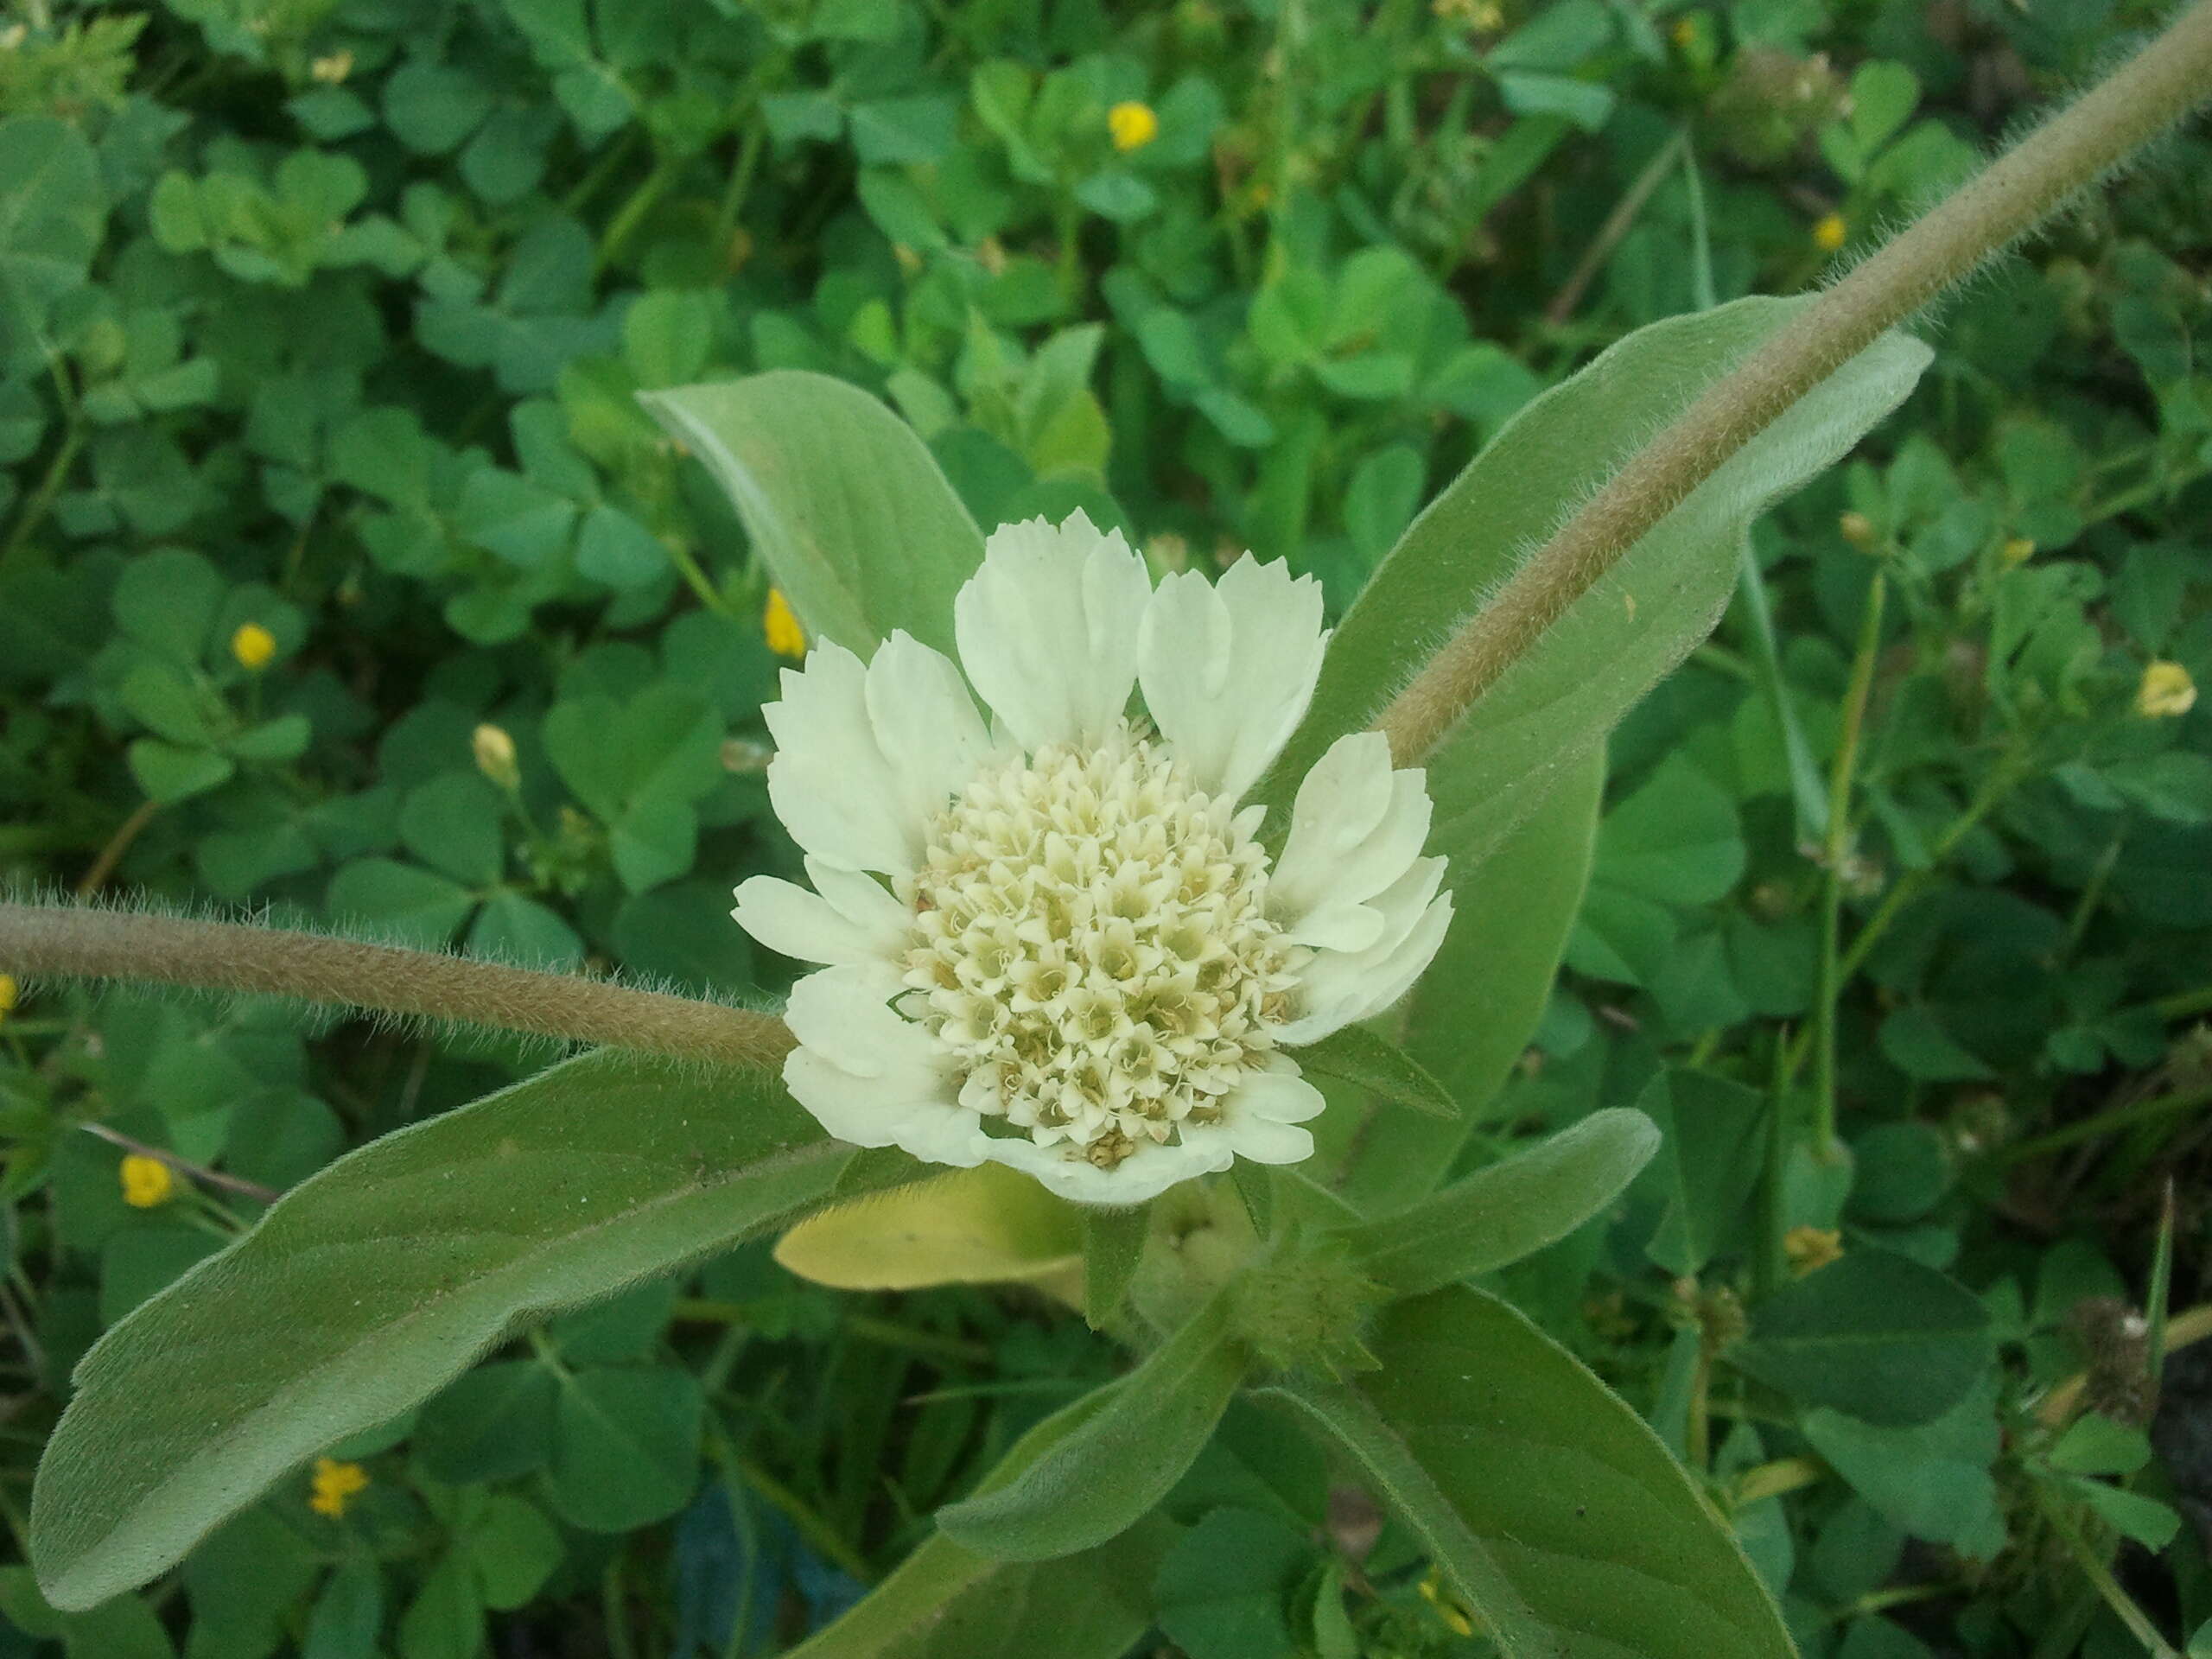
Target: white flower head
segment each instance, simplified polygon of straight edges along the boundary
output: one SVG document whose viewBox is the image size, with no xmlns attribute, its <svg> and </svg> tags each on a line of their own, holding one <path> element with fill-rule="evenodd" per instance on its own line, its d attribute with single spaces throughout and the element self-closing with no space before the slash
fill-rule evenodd
<svg viewBox="0 0 2212 1659">
<path fill-rule="evenodd" d="M 1242 1157 L 1287 1165 L 1313 1153 L 1305 1122 L 1324 1104 L 1287 1052 L 1384 1009 L 1403 995 L 1434 955 L 1452 915 L 1440 858 L 1421 856 L 1432 812 L 1421 771 L 1394 769 L 1380 734 L 1340 738 L 1303 779 L 1279 859 L 1256 839 L 1264 809 L 1239 806 L 1306 713 L 1326 644 L 1319 585 L 1245 556 L 1215 583 L 1187 572 L 1152 588 L 1139 556 L 1079 512 L 1056 528 L 1040 518 L 996 531 L 954 607 L 960 665 L 898 632 L 866 664 L 837 645 L 819 644 L 764 712 L 779 751 L 767 769 L 772 804 L 804 851 L 812 889 L 760 876 L 739 887 L 734 918 L 764 945 L 823 967 L 794 986 L 786 1018 L 798 1043 L 784 1070 L 791 1094 L 837 1138 L 956 1166 L 1001 1161 L 1079 1202 L 1128 1205 Z M 997 718 L 987 728 L 969 685 Z"/>
</svg>

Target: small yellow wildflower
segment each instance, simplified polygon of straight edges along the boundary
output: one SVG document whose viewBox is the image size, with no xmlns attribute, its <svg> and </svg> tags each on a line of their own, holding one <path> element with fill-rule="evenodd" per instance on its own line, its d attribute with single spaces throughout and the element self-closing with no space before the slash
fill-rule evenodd
<svg viewBox="0 0 2212 1659">
<path fill-rule="evenodd" d="M 1840 213 L 1830 213 L 1816 222 L 1810 234 L 1815 247 L 1824 252 L 1832 253 L 1840 249 L 1847 240 L 1848 232 L 1847 222 Z"/>
<path fill-rule="evenodd" d="M 2196 704 L 2196 690 L 2191 676 L 2182 664 L 2168 660 L 2154 660 L 2145 668 L 2134 704 L 2139 714 L 2152 717 L 2170 717 L 2185 715 Z"/>
<path fill-rule="evenodd" d="M 795 659 L 804 658 L 807 647 L 805 632 L 781 589 L 771 588 L 768 594 L 763 620 L 766 641 L 772 652 L 778 655 Z"/>
<path fill-rule="evenodd" d="M 0 972 L 0 1020 L 3 1020 L 16 1007 L 20 999 L 20 986 L 14 976 Z"/>
<path fill-rule="evenodd" d="M 359 1464 L 321 1458 L 315 1462 L 309 1506 L 315 1512 L 335 1519 L 342 1517 L 350 1499 L 369 1485 L 369 1477 Z"/>
<path fill-rule="evenodd" d="M 1461 1605 L 1455 1596 L 1442 1585 L 1437 1573 L 1433 1569 L 1419 1586 L 1421 1595 L 1430 1604 L 1441 1621 L 1457 1636 L 1466 1638 L 1474 1635 L 1476 1627 L 1470 1612 Z"/>
<path fill-rule="evenodd" d="M 351 75 L 355 64 L 354 54 L 349 50 L 341 50 L 334 54 L 315 59 L 310 65 L 310 74 L 316 82 L 330 86 L 340 85 Z"/>
<path fill-rule="evenodd" d="M 2037 550 L 2037 543 L 2031 538 L 2014 537 L 2007 539 L 2003 544 L 2000 554 L 2003 563 L 2009 568 L 2019 566 L 2032 557 Z"/>
<path fill-rule="evenodd" d="M 274 658 L 278 645 L 273 633 L 258 623 L 249 622 L 240 626 L 232 635 L 231 642 L 232 653 L 239 664 L 250 672 L 260 672 Z"/>
<path fill-rule="evenodd" d="M 1160 123 L 1156 112 L 1147 105 L 1141 101 L 1128 100 L 1116 104 L 1109 112 L 1108 122 L 1115 149 L 1124 153 L 1136 150 L 1154 142 L 1159 135 Z"/>
<path fill-rule="evenodd" d="M 1783 1240 L 1784 1254 L 1794 1273 L 1802 1277 L 1840 1258 L 1843 1253 L 1840 1233 L 1836 1230 L 1802 1225 L 1789 1230 Z"/>
<path fill-rule="evenodd" d="M 123 1158 L 118 1173 L 124 1202 L 134 1208 L 150 1209 L 162 1205 L 173 1196 L 176 1183 L 174 1173 L 168 1164 L 153 1157 L 133 1154 Z"/>
<path fill-rule="evenodd" d="M 1876 528 L 1868 515 L 1853 511 L 1841 514 L 1838 522 L 1839 532 L 1849 544 L 1862 550 L 1871 548 L 1876 540 Z"/>
<path fill-rule="evenodd" d="M 480 772 L 502 790 L 512 791 L 518 786 L 519 777 L 516 748 L 511 735 L 499 726 L 486 722 L 476 727 L 472 734 L 472 753 Z"/>
</svg>

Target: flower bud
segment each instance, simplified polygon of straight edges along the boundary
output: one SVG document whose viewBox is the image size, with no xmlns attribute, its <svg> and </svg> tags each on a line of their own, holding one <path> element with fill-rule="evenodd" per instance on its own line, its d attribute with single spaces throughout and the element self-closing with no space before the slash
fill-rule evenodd
<svg viewBox="0 0 2212 1659">
<path fill-rule="evenodd" d="M 231 640 L 231 651 L 235 660 L 249 672 L 259 673 L 272 661 L 277 650 L 277 641 L 267 628 L 257 623 L 247 621 L 235 631 Z"/>
<path fill-rule="evenodd" d="M 1848 230 L 1847 222 L 1840 213 L 1830 213 L 1817 221 L 1812 229 L 1811 238 L 1816 249 L 1825 253 L 1833 253 L 1841 249 L 1847 238 Z"/>
<path fill-rule="evenodd" d="M 2147 665 L 2143 673 L 2135 701 L 2136 712 L 2149 717 L 2176 717 L 2185 714 L 2194 706 L 2197 692 L 2188 670 L 2177 661 L 2156 660 Z"/>
<path fill-rule="evenodd" d="M 1108 123 L 1115 149 L 1124 153 L 1131 152 L 1154 143 L 1160 132 L 1159 117 L 1149 105 L 1140 101 L 1128 100 L 1115 105 L 1109 112 Z"/>
<path fill-rule="evenodd" d="M 2001 560 L 2007 568 L 2013 568 L 2024 563 L 2034 556 L 2037 546 L 2032 539 L 2016 537 L 2006 539 L 2000 550 Z"/>
<path fill-rule="evenodd" d="M 777 655 L 797 660 L 804 658 L 808 647 L 804 628 L 780 588 L 771 588 L 767 597 L 763 619 L 764 635 L 769 649 Z"/>
<path fill-rule="evenodd" d="M 127 1205 L 138 1209 L 153 1209 L 169 1200 L 175 1189 L 175 1176 L 168 1165 L 159 1159 L 134 1153 L 123 1158 L 118 1173 L 123 1195 Z"/>
<path fill-rule="evenodd" d="M 1869 550 L 1874 545 L 1877 536 L 1875 526 L 1868 515 L 1853 511 L 1842 513 L 1838 521 L 1838 531 L 1849 544 L 1863 551 Z"/>
<path fill-rule="evenodd" d="M 472 734 L 471 744 L 474 762 L 481 773 L 502 790 L 511 791 L 518 785 L 519 775 L 516 748 L 511 735 L 503 728 L 489 722 L 478 725 Z"/>
</svg>

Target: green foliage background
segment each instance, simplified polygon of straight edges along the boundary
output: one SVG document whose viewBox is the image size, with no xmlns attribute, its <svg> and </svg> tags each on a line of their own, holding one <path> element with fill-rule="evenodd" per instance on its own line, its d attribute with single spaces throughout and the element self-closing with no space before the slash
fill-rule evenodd
<svg viewBox="0 0 2212 1659">
<path fill-rule="evenodd" d="M 762 788 L 766 579 L 712 480 L 639 407 L 636 393 L 774 367 L 821 370 L 886 397 L 923 436 L 980 524 L 1083 508 L 1170 567 L 1251 549 L 1318 574 L 1339 612 L 1418 510 L 1525 401 L 1633 327 L 1745 294 L 1812 287 L 1858 242 L 1940 193 L 2027 110 L 2093 73 L 2153 10 L 2117 0 L 2012 4 L 1255 0 L 1153 6 L 819 0 L 647 5 L 573 0 L 175 0 L 162 10 L 30 7 L 0 33 L 0 868 L 10 880 L 266 909 L 513 959 L 772 996 L 789 977 L 725 919 L 735 880 L 797 865 Z M 1622 1210 L 1502 1274 L 1511 1300 L 1608 1377 L 1703 1474 L 1810 1654 L 2119 1655 L 2134 1641 L 2064 1541 L 2070 1529 L 2170 1632 L 2212 1618 L 2202 1390 L 2176 1373 L 2149 1463 L 2140 1333 L 2164 1181 L 2177 1183 L 2174 1304 L 2201 1300 L 2212 968 L 2212 714 L 2141 715 L 2136 689 L 2154 659 L 2212 683 L 2212 382 L 2194 349 L 2211 317 L 2212 145 L 2189 135 L 1948 308 L 1921 391 L 1857 454 L 1758 528 L 1755 570 L 1719 635 L 1618 732 L 1592 884 L 1538 1039 L 1459 1160 L 1474 1168 L 1523 1131 L 1641 1103 L 1669 1138 Z M 314 1513 L 304 1473 L 143 1595 L 65 1618 L 0 1570 L 0 1654 L 96 1659 L 755 1654 L 798 1639 L 893 1568 L 1019 1433 L 1116 1363 L 1078 1320 L 1027 1293 L 838 1296 L 791 1281 L 756 1248 L 550 1326 L 343 1457 L 370 1476 L 341 1518 Z M 0 1125 L 8 1137 L 0 1508 L 19 1536 L 30 1466 L 92 1338 L 343 1148 L 499 1086 L 545 1053 L 347 1023 L 309 1028 L 286 1009 L 42 988 L 0 1018 Z M 1405 1535 L 1313 1507 L 1319 1468 L 1243 1403 L 1155 1525 L 1103 1551 L 1085 1585 L 1194 1659 L 1479 1652 Z M 1846 908 L 1840 1166 L 1758 1111 L 1813 1009 L 1827 884 Z M 1843 700 L 1876 568 L 1888 583 L 1845 861 L 1818 856 Z M 234 1179 L 134 1210 L 95 1124 Z M 1840 1235 L 1838 1268 L 1795 1280 L 1753 1193 L 1762 1177 Z M 471 738 L 487 721 L 512 737 L 519 789 L 486 777 Z M 1126 99 L 1158 111 L 1157 139 L 1118 153 L 1106 114 Z M 2086 1373 L 2074 1428 L 2037 1408 Z"/>
</svg>

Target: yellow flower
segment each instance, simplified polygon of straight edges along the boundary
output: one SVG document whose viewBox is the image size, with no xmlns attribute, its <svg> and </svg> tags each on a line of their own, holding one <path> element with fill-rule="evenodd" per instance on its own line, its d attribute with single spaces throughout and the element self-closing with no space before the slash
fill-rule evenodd
<svg viewBox="0 0 2212 1659">
<path fill-rule="evenodd" d="M 1801 1277 L 1840 1259 L 1843 1252 L 1839 1231 L 1802 1225 L 1789 1230 L 1783 1241 L 1784 1253 L 1793 1271 Z"/>
<path fill-rule="evenodd" d="M 763 623 L 766 641 L 772 652 L 778 655 L 796 659 L 804 658 L 808 645 L 804 631 L 781 589 L 771 588 L 765 609 Z"/>
<path fill-rule="evenodd" d="M 510 734 L 499 726 L 486 722 L 476 727 L 472 734 L 472 750 L 475 764 L 481 773 L 502 790 L 512 791 L 518 785 L 519 773 L 515 746 Z"/>
<path fill-rule="evenodd" d="M 159 1159 L 134 1154 L 124 1156 L 119 1167 L 119 1178 L 125 1203 L 137 1209 L 152 1209 L 168 1201 L 175 1191 L 175 1176 L 169 1166 Z"/>
<path fill-rule="evenodd" d="M 1140 101 L 1129 100 L 1116 104 L 1109 112 L 1108 123 L 1116 149 L 1126 153 L 1138 149 L 1154 142 L 1159 135 L 1160 124 L 1157 115 L 1149 105 Z"/>
<path fill-rule="evenodd" d="M 1824 252 L 1832 253 L 1840 249 L 1847 240 L 1848 232 L 1847 222 L 1840 213 L 1829 213 L 1814 225 L 1811 235 L 1815 246 Z"/>
<path fill-rule="evenodd" d="M 2139 714 L 2153 717 L 2178 716 L 2187 713 L 2196 701 L 2196 690 L 2187 669 L 2177 662 L 2157 659 L 2145 668 L 2134 704 Z"/>
<path fill-rule="evenodd" d="M 14 976 L 0 972 L 0 1021 L 3 1020 L 16 1007 L 20 999 L 20 986 Z"/>
<path fill-rule="evenodd" d="M 2037 550 L 2037 543 L 2031 538 L 2016 537 L 2006 539 L 2002 547 L 2000 556 L 2005 567 L 2017 567 L 2033 556 Z"/>
<path fill-rule="evenodd" d="M 315 1512 L 336 1520 L 343 1516 L 349 1500 L 369 1485 L 369 1477 L 359 1464 L 319 1458 L 315 1467 L 309 1507 Z"/>
<path fill-rule="evenodd" d="M 278 644 L 271 632 L 257 623 L 249 622 L 239 626 L 232 635 L 231 642 L 232 653 L 239 664 L 251 672 L 260 672 L 274 658 Z"/>
<path fill-rule="evenodd" d="M 1432 1606 L 1441 1621 L 1455 1634 L 1462 1637 L 1474 1636 L 1476 1627 L 1469 1611 L 1461 1605 L 1455 1596 L 1443 1586 L 1436 1572 L 1433 1570 L 1420 1584 L 1420 1593 Z"/>
</svg>

